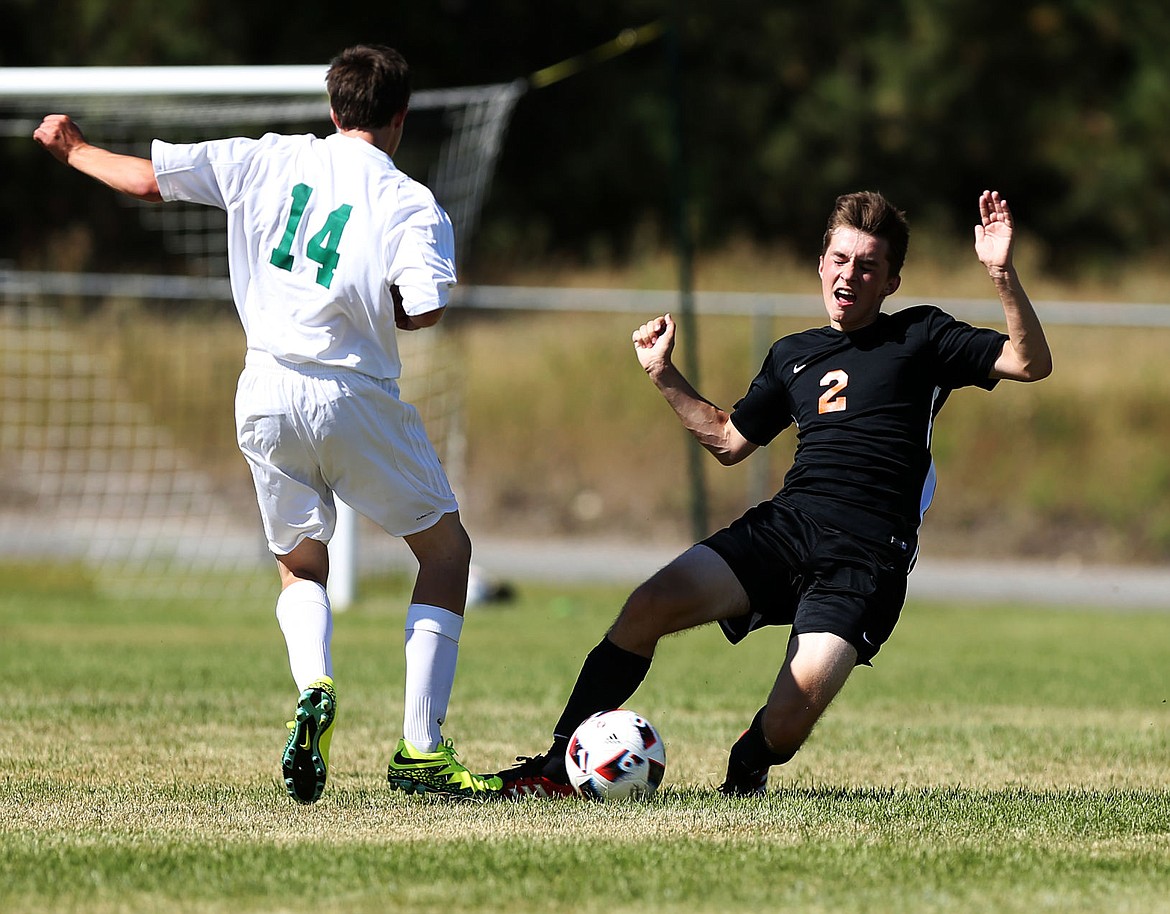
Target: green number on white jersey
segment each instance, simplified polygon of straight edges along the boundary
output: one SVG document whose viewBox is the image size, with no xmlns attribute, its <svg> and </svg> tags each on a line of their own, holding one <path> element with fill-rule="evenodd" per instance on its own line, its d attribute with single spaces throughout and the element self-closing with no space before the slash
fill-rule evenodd
<svg viewBox="0 0 1170 914">
<path fill-rule="evenodd" d="M 330 286 L 339 258 L 337 247 L 352 210 L 351 205 L 341 205 L 329 214 L 325 226 L 308 241 L 305 254 L 312 260 L 320 264 L 316 279 L 317 283 L 327 288 Z"/>
<path fill-rule="evenodd" d="M 327 288 L 330 286 L 339 258 L 337 250 L 341 236 L 353 208 L 349 205 L 342 205 L 330 213 L 323 228 L 308 241 L 305 252 L 307 257 L 320 265 L 315 282 Z M 280 269 L 291 271 L 295 262 L 292 252 L 292 245 L 306 206 L 313 191 L 312 187 L 299 183 L 292 189 L 292 203 L 287 223 L 280 243 L 271 253 L 270 262 Z"/>
<path fill-rule="evenodd" d="M 273 250 L 270 259 L 271 263 L 281 269 L 291 271 L 295 260 L 291 253 L 292 244 L 309 198 L 313 190 L 309 185 L 299 184 L 292 189 L 292 203 L 289 216 L 281 242 L 278 247 Z"/>
</svg>

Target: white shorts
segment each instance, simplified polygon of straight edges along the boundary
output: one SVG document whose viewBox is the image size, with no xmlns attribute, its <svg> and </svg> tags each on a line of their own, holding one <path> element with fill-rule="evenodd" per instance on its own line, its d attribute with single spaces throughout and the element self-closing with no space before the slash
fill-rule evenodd
<svg viewBox="0 0 1170 914">
<path fill-rule="evenodd" d="M 251 468 L 262 520 L 271 551 L 277 555 L 288 555 L 305 537 L 328 542 L 337 523 L 334 495 L 393 535 L 406 536 L 428 529 L 445 514 L 458 510 L 456 499 L 416 408 L 400 400 L 396 381 L 376 379 L 349 369 L 285 363 L 263 353 L 249 351 L 237 388 L 235 408 L 238 444 Z"/>
</svg>

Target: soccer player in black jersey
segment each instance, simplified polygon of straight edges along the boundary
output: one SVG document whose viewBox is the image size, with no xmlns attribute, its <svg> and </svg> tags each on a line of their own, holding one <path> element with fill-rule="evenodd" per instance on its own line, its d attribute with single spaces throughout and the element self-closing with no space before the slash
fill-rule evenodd
<svg viewBox="0 0 1170 914">
<path fill-rule="evenodd" d="M 564 771 L 564 748 L 575 727 L 592 713 L 624 705 L 646 675 L 659 639 L 669 634 L 717 621 L 732 644 L 762 625 L 791 624 L 787 653 L 766 703 L 732 748 L 721 793 L 740 796 L 764 793 L 769 767 L 792 759 L 857 664 L 869 664 L 898 622 L 917 545 L 917 530 L 935 488 L 930 443 L 934 419 L 951 390 L 968 385 L 992 389 L 999 380 L 1036 381 L 1051 373 L 1051 355 L 1043 330 L 1012 263 L 1013 222 L 1008 204 L 997 192 L 985 191 L 979 199 L 980 222 L 975 228 L 975 252 L 987 269 L 1003 306 L 1007 333 L 970 326 L 927 304 L 886 315 L 881 303 L 898 289 L 910 233 L 903 215 L 878 193 L 865 192 L 841 196 L 828 222 L 818 269 L 829 324 L 777 340 L 747 392 L 730 413 L 703 398 L 671 362 L 677 328 L 669 313 L 643 324 L 632 336 L 638 360 L 684 425 L 722 465 L 736 464 L 794 424 L 798 447 L 780 493 L 677 557 L 634 591 L 607 634 L 587 658 L 554 733 L 551 750 L 500 773 L 506 794 L 551 796 L 571 793 Z"/>
</svg>

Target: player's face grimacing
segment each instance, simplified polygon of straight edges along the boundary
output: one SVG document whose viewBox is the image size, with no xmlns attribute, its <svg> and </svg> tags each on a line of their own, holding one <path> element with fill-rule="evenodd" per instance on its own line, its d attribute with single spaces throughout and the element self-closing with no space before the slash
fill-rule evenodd
<svg viewBox="0 0 1170 914">
<path fill-rule="evenodd" d="M 841 227 L 833 233 L 828 247 L 819 262 L 819 272 L 822 282 L 822 295 L 831 326 L 838 330 L 853 331 L 871 324 L 876 318 L 884 298 L 897 290 L 901 277 L 889 275 L 888 245 L 886 241 L 847 227 Z"/>
</svg>

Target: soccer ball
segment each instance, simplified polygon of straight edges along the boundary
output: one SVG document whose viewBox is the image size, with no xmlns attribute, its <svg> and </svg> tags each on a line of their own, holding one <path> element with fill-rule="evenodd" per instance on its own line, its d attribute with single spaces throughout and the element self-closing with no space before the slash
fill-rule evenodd
<svg viewBox="0 0 1170 914">
<path fill-rule="evenodd" d="M 600 800 L 650 796 L 658 789 L 665 771 L 665 747 L 659 734 L 650 722 L 633 711 L 618 709 L 595 714 L 581 723 L 570 739 L 566 752 L 566 769 L 571 784 L 578 794 L 589 799 Z"/>
</svg>

